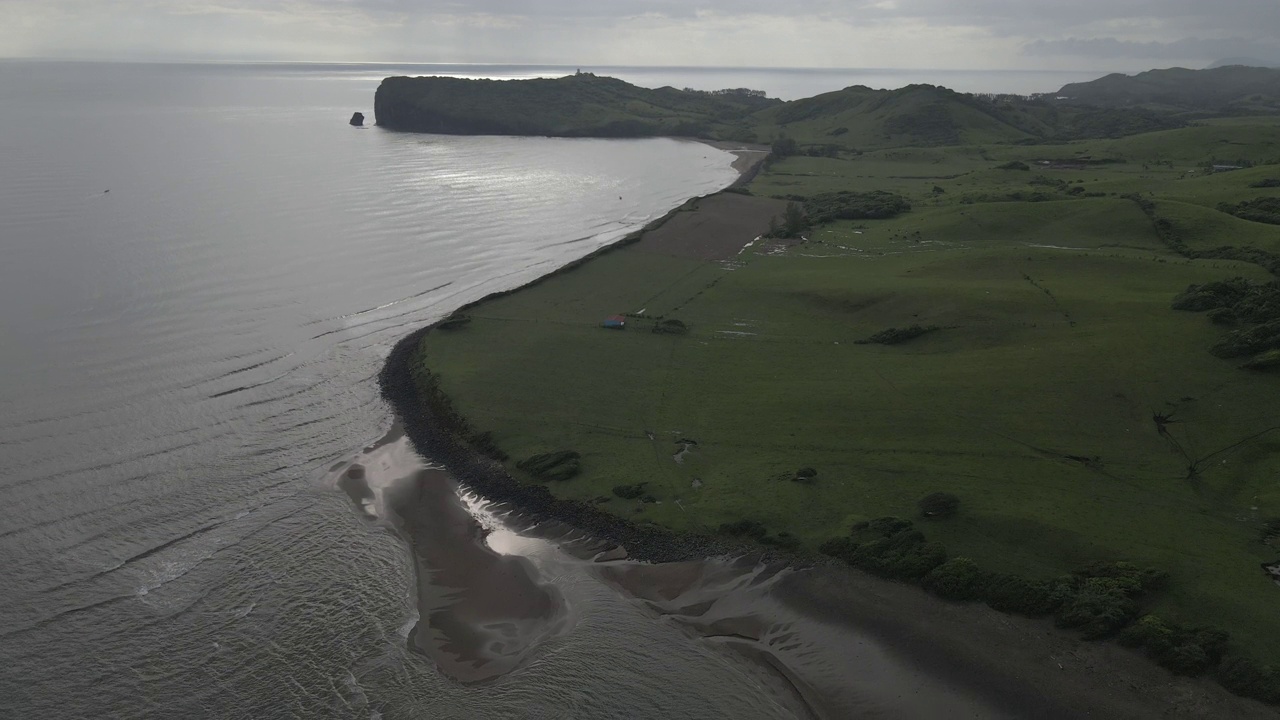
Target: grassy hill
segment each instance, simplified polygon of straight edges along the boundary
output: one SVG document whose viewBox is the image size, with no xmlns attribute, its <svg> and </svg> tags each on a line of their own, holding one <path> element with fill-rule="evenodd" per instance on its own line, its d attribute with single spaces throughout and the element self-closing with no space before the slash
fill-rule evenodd
<svg viewBox="0 0 1280 720">
<path fill-rule="evenodd" d="M 1087 138 L 1116 137 L 1183 126 L 1184 122 L 1144 108 L 1067 107 L 1044 101 L 1010 96 L 980 97 L 929 85 L 914 85 L 896 90 L 874 90 L 860 85 L 788 103 L 745 90 L 714 92 L 640 88 L 616 79 L 584 73 L 561 78 L 502 81 L 433 77 L 384 79 L 374 100 L 377 124 L 393 129 L 435 133 L 614 137 L 677 136 L 768 143 L 785 136 L 798 141 L 803 152 L 832 154 L 889 148 L 1028 143 Z"/>
<path fill-rule="evenodd" d="M 1201 70 L 1178 68 L 1152 70 L 1134 75 L 1112 74 L 1090 82 L 1069 84 L 1062 87 L 1056 96 L 1069 98 L 1069 102 L 1108 107 L 1131 107 L 1138 106 L 1174 112 L 1200 112 L 1234 114 L 1280 113 L 1280 69 L 1231 65 Z"/>
<path fill-rule="evenodd" d="M 1099 635 L 1118 634 L 1182 673 L 1213 671 L 1236 692 L 1280 701 L 1280 676 L 1220 652 L 1280 666 L 1280 591 L 1259 566 L 1280 558 L 1279 374 L 1209 351 L 1226 337 L 1256 330 L 1251 319 L 1173 309 L 1188 287 L 1253 287 L 1257 298 L 1276 297 L 1268 259 L 1280 255 L 1280 226 L 1240 218 L 1221 209 L 1280 194 L 1280 122 L 1271 117 L 1222 119 L 1155 133 L 1072 141 L 1046 136 L 1073 108 L 1021 108 L 919 85 L 890 93 L 854 88 L 756 111 L 761 133 L 785 132 L 803 146 L 830 138 L 883 145 L 825 157 L 795 155 L 775 160 L 734 202 L 806 203 L 838 193 L 893 193 L 912 208 L 892 218 L 824 221 L 793 240 L 762 240 L 718 258 L 680 251 L 679 243 L 629 245 L 531 287 L 471 308 L 469 324 L 423 337 L 418 370 L 502 454 L 513 477 L 639 523 L 698 533 L 732 534 L 801 552 L 827 552 L 893 577 L 918 578 L 940 595 L 940 570 L 975 562 L 985 575 L 1024 589 L 1054 587 L 1117 611 Z M 1168 578 L 1167 586 L 1137 602 L 1102 581 L 1074 591 L 1061 579 L 1087 565 L 1128 561 Z M 572 479 L 540 479 L 518 463 L 558 452 L 575 453 Z M 939 490 L 959 497 L 960 512 L 946 520 L 921 518 L 916 502 Z M 887 516 L 916 519 L 915 529 L 881 538 L 869 524 Z M 1144 612 L 1184 629 L 1143 639 L 1155 620 L 1132 624 Z M 600 329 L 603 316 L 632 312 L 626 331 Z M 1226 156 L 1250 167 L 1225 173 L 1211 168 Z M 684 239 L 693 246 L 715 225 L 708 219 Z M 895 556 L 898 541 L 927 554 Z M 654 332 L 677 319 L 680 332 Z"/>
<path fill-rule="evenodd" d="M 727 123 L 735 123 L 755 110 L 781 102 L 741 91 L 716 93 L 678 90 L 668 87 L 655 90 L 637 87 L 617 79 L 581 73 L 561 78 L 499 81 L 433 77 L 396 77 L 384 79 L 375 95 L 375 112 L 378 125 L 392 129 L 453 134 L 488 134 L 613 137 L 639 137 L 665 135 L 711 137 Z"/>
</svg>

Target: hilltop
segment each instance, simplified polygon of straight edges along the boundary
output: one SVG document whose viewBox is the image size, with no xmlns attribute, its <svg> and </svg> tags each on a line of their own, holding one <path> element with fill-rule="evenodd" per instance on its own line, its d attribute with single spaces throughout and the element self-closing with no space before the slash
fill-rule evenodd
<svg viewBox="0 0 1280 720">
<path fill-rule="evenodd" d="M 375 112 L 378 125 L 397 130 L 451 134 L 485 135 L 490 134 L 578 137 L 720 136 L 726 121 L 732 122 L 757 110 L 782 102 L 748 90 L 705 92 L 672 88 L 646 89 L 619 80 L 581 72 L 567 77 L 501 81 L 434 77 L 395 77 L 384 79 L 375 96 Z"/>
<path fill-rule="evenodd" d="M 1056 94 L 1071 103 L 1114 108 L 1144 107 L 1150 110 L 1177 113 L 1191 112 L 1224 115 L 1273 114 L 1280 111 L 1280 69 L 1239 65 L 1230 65 L 1201 70 L 1175 68 L 1152 70 L 1132 76 L 1117 73 L 1089 82 L 1067 84 Z"/>
<path fill-rule="evenodd" d="M 1029 144 L 1081 139 L 1112 138 L 1184 126 L 1185 120 L 1159 107 L 1135 102 L 1087 102 L 1094 95 L 1107 100 L 1105 89 L 1124 82 L 1109 80 L 1101 85 L 1067 86 L 1079 102 L 1061 103 L 1044 96 L 972 95 L 932 85 L 912 85 L 891 91 L 855 86 L 809 98 L 786 102 L 765 97 L 764 93 L 741 88 L 711 92 L 671 88 L 646 89 L 612 78 L 580 73 L 562 78 L 500 81 L 433 77 L 396 77 L 384 79 L 374 100 L 377 124 L 388 129 L 449 134 L 490 134 L 577 137 L 630 137 L 679 136 L 738 142 L 770 142 L 783 137 L 796 141 L 796 152 L 827 156 L 896 147 L 932 147 L 983 144 Z"/>
</svg>

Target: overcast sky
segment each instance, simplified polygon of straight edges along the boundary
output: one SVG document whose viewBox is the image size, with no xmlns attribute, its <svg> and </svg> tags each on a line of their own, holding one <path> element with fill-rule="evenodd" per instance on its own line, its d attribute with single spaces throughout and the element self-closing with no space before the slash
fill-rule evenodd
<svg viewBox="0 0 1280 720">
<path fill-rule="evenodd" d="M 261 0 L 0 0 L 0 57 L 526 63 L 533 64 L 889 68 L 1137 70 L 1170 66 L 1201 67 L 1221 58 L 1252 56 L 1280 64 L 1280 0 L 737 0 Z"/>
</svg>

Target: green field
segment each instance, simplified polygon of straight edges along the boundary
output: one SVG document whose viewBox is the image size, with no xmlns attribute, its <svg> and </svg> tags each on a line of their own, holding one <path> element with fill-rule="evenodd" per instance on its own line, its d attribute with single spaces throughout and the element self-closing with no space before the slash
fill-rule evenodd
<svg viewBox="0 0 1280 720">
<path fill-rule="evenodd" d="M 1258 538 L 1264 520 L 1280 516 L 1280 431 L 1220 452 L 1280 422 L 1280 374 L 1251 372 L 1207 352 L 1227 331 L 1199 314 L 1172 310 L 1171 300 L 1189 285 L 1240 276 L 1260 283 L 1273 279 L 1261 266 L 1235 260 L 1191 259 L 1172 250 L 1130 194 L 1146 196 L 1190 248 L 1245 246 L 1280 253 L 1280 227 L 1241 220 L 1217 210 L 1216 205 L 1280 193 L 1248 184 L 1280 173 L 1275 120 L 1235 120 L 1129 138 L 1051 146 L 992 145 L 888 150 L 834 158 L 793 157 L 776 163 L 749 186 L 754 195 L 807 197 L 820 192 L 890 190 L 910 199 L 913 210 L 890 220 L 840 221 L 812 228 L 804 242 L 757 244 L 731 261 L 693 260 L 625 246 L 541 283 L 471 308 L 465 328 L 427 334 L 419 357 L 476 430 L 491 431 L 513 474 L 533 482 L 514 463 L 541 453 L 570 449 L 581 454 L 581 473 L 549 485 L 557 496 L 595 502 L 626 518 L 707 533 L 744 518 L 798 538 L 809 551 L 863 519 L 917 516 L 916 501 L 934 490 L 957 494 L 962 508 L 954 519 L 917 522 L 928 537 L 992 570 L 1046 579 L 1091 562 L 1126 560 L 1170 573 L 1154 610 L 1177 622 L 1221 626 L 1247 654 L 1280 665 L 1280 590 L 1258 567 L 1278 554 Z M 616 312 L 679 319 L 690 328 L 683 336 L 652 333 L 653 319 L 632 319 L 626 331 L 602 330 L 600 320 Z M 938 329 L 901 345 L 857 344 L 878 331 L 915 325 Z M 1211 175 L 1203 165 L 1228 156 L 1260 165 Z M 1172 415 L 1169 433 L 1185 454 L 1157 431 L 1154 415 Z M 612 488 L 643 483 L 644 498 L 623 499 Z M 1082 157 L 1117 161 L 1065 168 L 1063 160 Z M 793 480 L 801 467 L 818 471 L 813 483 Z M 1014 159 L 1030 170 L 996 169 Z"/>
</svg>

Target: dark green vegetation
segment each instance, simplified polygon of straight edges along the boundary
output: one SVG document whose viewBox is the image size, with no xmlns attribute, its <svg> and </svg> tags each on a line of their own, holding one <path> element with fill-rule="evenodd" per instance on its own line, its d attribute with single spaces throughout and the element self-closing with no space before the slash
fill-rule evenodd
<svg viewBox="0 0 1280 720">
<path fill-rule="evenodd" d="M 1280 198 L 1274 197 L 1261 197 L 1234 204 L 1224 202 L 1219 209 L 1242 219 L 1276 225 L 1280 225 Z"/>
<path fill-rule="evenodd" d="M 836 156 L 805 151 L 831 143 L 911 141 L 939 118 L 932 110 L 886 141 L 882 110 L 912 97 L 950 97 L 916 87 L 856 112 L 857 88 L 828 97 L 787 121 L 787 150 L 734 201 L 771 204 L 781 224 L 788 201 L 805 231 L 713 257 L 663 244 L 630 244 L 528 288 L 471 307 L 469 324 L 422 340 L 417 380 L 424 399 L 460 437 L 486 439 L 482 452 L 534 459 L 574 448 L 577 476 L 545 485 L 555 496 L 591 502 L 624 518 L 806 553 L 822 552 L 880 576 L 918 583 L 941 596 L 1054 620 L 1091 638 L 1116 637 L 1177 673 L 1213 675 L 1238 694 L 1280 699 L 1280 589 L 1259 566 L 1280 560 L 1280 414 L 1280 227 L 1223 210 L 1280 196 L 1265 180 L 1280 176 L 1280 119 L 1265 117 L 1178 119 L 1188 126 L 1118 138 L 1047 142 L 1069 129 L 988 132 L 979 114 L 969 114 L 955 146 L 842 145 Z M 600 332 L 600 316 L 629 309 L 657 327 L 678 316 L 681 332 Z M 513 476 L 533 484 L 547 479 L 507 461 Z M 795 103 L 757 111 L 775 119 Z M 975 108 L 956 99 L 952 119 Z M 1243 169 L 1212 172 L 1224 160 Z M 756 127 L 766 142 L 779 134 Z"/>
<path fill-rule="evenodd" d="M 509 81 L 474 80 L 440 77 L 417 78 L 397 77 L 384 79 L 375 96 L 375 115 L 380 126 L 401 130 L 455 134 L 497 134 L 584 137 L 708 136 L 756 110 L 779 103 L 749 92 L 708 93 L 664 88 L 654 90 L 636 87 L 617 79 L 582 73 L 562 78 Z"/>
<path fill-rule="evenodd" d="M 1114 138 L 1180 127 L 1211 114 L 1237 115 L 1243 112 L 1280 112 L 1280 71 L 1255 68 L 1224 68 L 1208 71 L 1157 71 L 1133 77 L 1111 76 L 1089 83 L 1067 86 L 1061 93 L 1034 97 L 964 94 L 931 85 L 915 85 L 892 91 L 858 86 L 786 103 L 746 89 L 712 93 L 670 88 L 644 89 L 616 79 L 584 73 L 561 78 L 509 81 L 469 80 L 441 77 L 385 78 L 374 99 L 378 125 L 393 129 L 435 133 L 614 137 L 681 136 L 734 141 L 772 143 L 775 159 L 797 156 L 836 158 L 869 150 L 900 147 L 936 147 L 993 143 L 1039 144 L 1094 138 Z"/>
<path fill-rule="evenodd" d="M 1068 98 L 1068 102 L 1108 107 L 1124 107 L 1141 106 L 1159 110 L 1191 111 L 1243 115 L 1275 112 L 1280 110 L 1280 70 L 1259 67 L 1226 66 L 1203 70 L 1176 68 L 1149 71 L 1133 76 L 1114 74 L 1090 82 L 1069 84 L 1062 88 L 1056 96 Z"/>
</svg>

